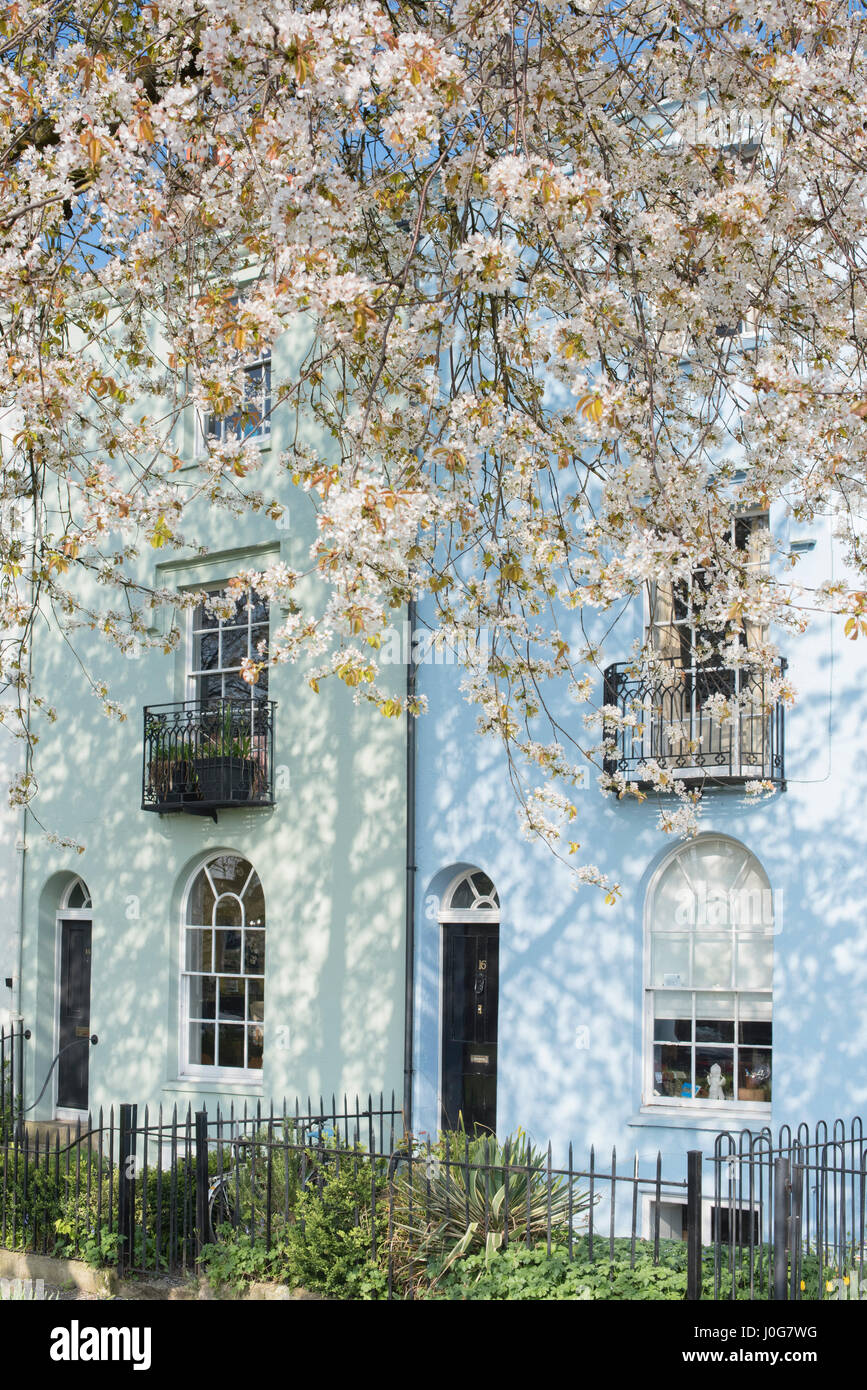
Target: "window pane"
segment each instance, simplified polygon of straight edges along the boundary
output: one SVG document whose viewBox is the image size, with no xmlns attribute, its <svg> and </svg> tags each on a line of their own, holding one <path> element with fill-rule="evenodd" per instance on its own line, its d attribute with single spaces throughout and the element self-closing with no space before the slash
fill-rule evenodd
<svg viewBox="0 0 867 1390">
<path fill-rule="evenodd" d="M 684 927 L 692 926 L 696 919 L 696 899 L 688 882 L 675 863 L 674 871 L 670 870 L 663 875 L 654 896 L 654 907 L 653 928 L 654 932 L 672 930 L 683 931 Z"/>
<path fill-rule="evenodd" d="M 193 659 L 193 669 L 199 671 L 214 671 L 218 666 L 218 636 L 216 630 L 200 634 L 195 641 Z"/>
<path fill-rule="evenodd" d="M 220 979 L 219 986 L 219 1015 L 221 1019 L 229 1018 L 243 1020 L 245 1016 L 245 987 L 243 979 Z"/>
<path fill-rule="evenodd" d="M 248 981 L 247 987 L 248 993 L 248 1003 L 249 1019 L 258 1022 L 262 1022 L 264 1018 L 264 981 L 260 979 L 253 979 Z"/>
<path fill-rule="evenodd" d="M 265 908 L 263 891 L 258 876 L 254 874 L 244 897 L 244 904 L 247 926 L 265 926 Z"/>
<path fill-rule="evenodd" d="M 742 994 L 739 998 L 739 1015 L 741 1020 L 770 1021 L 772 1017 L 772 1004 L 770 995 L 752 995 Z"/>
<path fill-rule="evenodd" d="M 268 600 L 261 597 L 255 590 L 251 590 L 249 596 L 250 620 L 252 624 L 267 624 L 269 613 L 269 605 Z"/>
<path fill-rule="evenodd" d="M 186 934 L 186 969 L 196 971 L 209 972 L 212 968 L 212 932 L 208 930 L 198 930 L 188 928 Z"/>
<path fill-rule="evenodd" d="M 219 972 L 229 974 L 239 974 L 241 970 L 241 931 L 216 931 L 216 950 L 215 969 Z"/>
<path fill-rule="evenodd" d="M 202 704 L 210 704 L 219 701 L 222 697 L 222 676 L 218 674 L 199 678 L 196 683 L 196 697 Z"/>
<path fill-rule="evenodd" d="M 246 628 L 243 629 L 232 629 L 223 631 L 222 651 L 222 668 L 239 668 L 243 658 L 249 655 Z"/>
<path fill-rule="evenodd" d="M 737 945 L 737 984 L 739 988 L 771 989 L 773 981 L 773 937 L 754 937 L 739 937 Z"/>
<path fill-rule="evenodd" d="M 251 867 L 248 861 L 238 856 L 230 855 L 222 855 L 208 863 L 208 867 L 219 893 L 226 892 L 233 892 L 240 897 L 251 871 Z"/>
<path fill-rule="evenodd" d="M 693 984 L 698 988 L 730 988 L 731 982 L 732 951 L 730 938 L 712 937 L 696 938 L 694 954 L 694 967 Z"/>
<path fill-rule="evenodd" d="M 201 629 L 216 629 L 218 625 L 218 620 L 216 616 L 210 612 L 203 602 L 195 611 L 193 622 L 194 630 Z"/>
<path fill-rule="evenodd" d="M 261 931 L 252 931 L 248 930 L 245 934 L 245 962 L 244 966 L 246 974 L 259 975 L 264 974 L 265 954 L 265 933 Z"/>
<path fill-rule="evenodd" d="M 214 896 L 204 871 L 200 871 L 195 880 L 189 898 L 187 919 L 190 924 L 195 925 L 210 926 L 212 922 L 212 912 L 214 900 Z"/>
<path fill-rule="evenodd" d="M 739 1041 L 743 1044 L 755 1045 L 767 1047 L 771 1047 L 772 1037 L 772 1026 L 770 1022 L 741 1022 L 739 1026 Z"/>
<path fill-rule="evenodd" d="M 460 910 L 472 907 L 474 899 L 469 878 L 467 877 L 462 880 L 453 894 L 449 905 L 452 910 Z"/>
<path fill-rule="evenodd" d="M 720 1043 L 734 1043 L 734 1022 L 717 1018 L 701 1019 L 696 1018 L 696 1041 L 707 1043 L 715 1042 Z"/>
<path fill-rule="evenodd" d="M 686 987 L 690 985 L 689 970 L 689 939 L 685 937 L 654 935 L 652 947 L 652 974 L 651 983 L 655 986 Z"/>
<path fill-rule="evenodd" d="M 705 1020 L 732 1020 L 735 1016 L 735 992 L 719 993 L 696 993 L 696 1015 Z"/>
<path fill-rule="evenodd" d="M 691 1093 L 691 1048 L 668 1045 L 656 1045 L 654 1049 L 654 1094 L 661 1096 L 678 1097 L 689 1097 Z"/>
<path fill-rule="evenodd" d="M 690 1043 L 692 1039 L 692 1018 L 662 1018 L 656 1017 L 654 1024 L 654 1039 L 660 1042 Z"/>
<path fill-rule="evenodd" d="M 245 1030 L 243 1026 L 228 1025 L 220 1024 L 218 1034 L 219 1054 L 218 1063 L 220 1067 L 244 1068 L 244 1036 Z"/>
<path fill-rule="evenodd" d="M 212 976 L 194 976 L 189 978 L 189 1014 L 192 1019 L 214 1019 L 216 1010 L 216 979 Z"/>
<path fill-rule="evenodd" d="M 738 1098 L 743 1101 L 767 1102 L 771 1100 L 771 1053 L 769 1049 L 749 1048 L 740 1047 L 739 1052 L 738 1081 Z"/>
<path fill-rule="evenodd" d="M 248 1045 L 248 1055 L 247 1064 L 249 1068 L 261 1069 L 263 1064 L 263 1031 L 261 1027 L 247 1029 Z"/>
<path fill-rule="evenodd" d="M 214 1065 L 214 1024 L 192 1023 L 189 1026 L 189 1062 L 195 1065 Z"/>
<path fill-rule="evenodd" d="M 242 910 L 241 903 L 237 897 L 227 894 L 221 896 L 217 901 L 216 905 L 215 924 L 222 926 L 242 926 Z"/>
<path fill-rule="evenodd" d="M 732 1049 L 701 1047 L 696 1046 L 696 1084 L 698 1098 L 730 1101 L 733 1097 L 734 1058 Z"/>
<path fill-rule="evenodd" d="M 689 991 L 669 990 L 659 990 L 654 993 L 654 1011 L 656 1018 L 662 1019 L 692 1018 L 692 995 Z"/>
</svg>

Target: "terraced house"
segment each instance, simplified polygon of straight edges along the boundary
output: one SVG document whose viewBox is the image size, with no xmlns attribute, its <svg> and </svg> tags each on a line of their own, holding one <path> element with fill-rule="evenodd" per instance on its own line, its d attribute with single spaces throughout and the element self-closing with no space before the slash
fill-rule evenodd
<svg viewBox="0 0 867 1390">
<path fill-rule="evenodd" d="M 505 755 L 474 732 L 475 714 L 460 694 L 460 666 L 430 642 L 436 616 L 423 605 L 409 615 L 393 647 L 400 673 L 430 705 L 419 721 L 383 719 L 332 682 L 313 692 L 303 666 L 266 666 L 253 686 L 241 679 L 241 662 L 264 651 L 278 615 L 251 589 L 217 612 L 201 603 L 181 618 L 167 606 L 155 624 L 185 623 L 175 650 L 112 654 L 94 635 L 76 633 L 77 648 L 125 707 L 126 722 L 106 723 L 79 663 L 55 623 L 38 634 L 34 658 L 57 695 L 58 721 L 39 745 L 41 820 L 85 843 L 84 854 L 56 847 L 27 810 L 7 814 L 4 960 L 8 1011 L 27 1027 L 25 1098 L 35 1119 L 68 1121 L 128 1099 L 154 1107 L 243 1106 L 300 1095 L 396 1092 L 396 1106 L 422 1135 L 462 1122 L 508 1133 L 520 1126 L 563 1153 L 569 1140 L 676 1159 L 720 1133 L 855 1114 L 867 1100 L 863 996 L 867 959 L 861 920 L 864 868 L 861 654 L 831 618 L 819 618 L 782 658 L 799 697 L 792 708 L 773 698 L 749 651 L 768 631 L 747 624 L 738 666 L 700 662 L 700 571 L 690 583 L 656 583 L 600 644 L 598 699 L 635 717 L 613 737 L 606 766 L 644 789 L 644 798 L 603 796 L 592 766 L 580 793 L 582 854 L 622 885 L 613 906 L 518 830 Z M 142 554 L 139 578 L 154 586 L 220 592 L 235 574 L 281 560 L 303 569 L 314 522 L 278 475 L 275 461 L 295 417 L 270 402 L 272 380 L 293 370 L 295 346 L 287 339 L 250 367 L 247 430 L 257 439 L 271 484 L 289 497 L 280 523 L 250 514 L 237 521 L 201 508 L 191 554 Z M 780 506 L 732 513 L 733 538 L 749 566 L 797 564 L 805 584 L 840 570 L 828 517 L 799 525 Z M 662 831 L 648 765 L 704 793 L 700 835 L 687 841 Z M 207 431 L 237 427 L 232 422 L 185 418 L 183 448 L 191 466 Z M 638 639 L 651 655 L 644 669 L 629 655 Z M 681 1212 L 670 1202 L 664 1220 L 678 1234 Z M 558 718 L 576 717 L 564 690 Z"/>
<path fill-rule="evenodd" d="M 183 623 L 171 656 L 143 645 L 121 655 L 88 631 L 74 633 L 75 651 L 52 618 L 38 635 L 33 656 L 44 686 L 55 691 L 58 717 L 39 743 L 40 822 L 28 811 L 9 812 L 5 840 L 3 970 L 7 1016 L 19 1016 L 32 1035 L 26 1047 L 26 1103 L 33 1118 L 70 1120 L 127 1099 L 155 1107 L 244 1104 L 321 1091 L 374 1092 L 402 1086 L 405 995 L 406 757 L 404 728 L 352 703 L 351 691 L 330 681 L 315 695 L 302 668 L 267 667 L 252 687 L 240 678 L 242 660 L 264 652 L 281 615 L 253 590 L 246 590 L 218 617 L 201 605 L 181 615 L 168 607 L 153 616 L 157 636 Z M 303 569 L 314 532 L 312 515 L 290 504 L 280 522 L 212 511 L 204 500 L 190 519 L 189 555 L 146 548 L 136 578 L 159 587 L 217 593 L 241 570 L 260 570 L 280 558 Z M 293 371 L 293 345 L 284 338 L 272 354 L 250 365 L 244 422 L 184 417 L 179 447 L 192 466 L 208 433 L 243 428 L 262 448 L 264 488 L 280 491 L 276 459 L 296 418 L 271 407 L 271 377 Z M 88 683 L 104 679 L 126 714 L 125 722 L 106 721 Z M 42 831 L 83 843 L 84 853 L 58 847 Z"/>
</svg>

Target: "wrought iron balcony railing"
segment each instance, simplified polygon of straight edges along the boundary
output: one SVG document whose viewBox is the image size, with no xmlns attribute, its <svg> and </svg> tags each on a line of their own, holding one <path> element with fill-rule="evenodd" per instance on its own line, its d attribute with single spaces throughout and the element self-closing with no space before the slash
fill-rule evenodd
<svg viewBox="0 0 867 1390">
<path fill-rule="evenodd" d="M 195 701 L 144 707 L 142 808 L 151 811 L 216 815 L 216 810 L 235 807 L 268 806 L 274 804 L 273 754 L 275 703 L 268 701 L 222 699 L 202 702 Z"/>
<path fill-rule="evenodd" d="M 784 715 L 782 702 L 773 699 L 769 675 L 757 667 L 725 668 L 699 665 L 690 668 L 673 658 L 657 658 L 643 671 L 628 663 L 610 665 L 604 674 L 604 702 L 629 720 L 627 725 L 615 728 L 614 721 L 606 725 L 606 737 L 617 745 L 603 766 L 608 773 L 618 772 L 641 785 L 653 784 L 648 763 L 653 763 L 680 779 L 705 779 L 712 784 L 740 784 L 749 781 L 769 781 L 784 787 Z M 783 658 L 776 666 L 781 675 L 787 667 Z"/>
</svg>

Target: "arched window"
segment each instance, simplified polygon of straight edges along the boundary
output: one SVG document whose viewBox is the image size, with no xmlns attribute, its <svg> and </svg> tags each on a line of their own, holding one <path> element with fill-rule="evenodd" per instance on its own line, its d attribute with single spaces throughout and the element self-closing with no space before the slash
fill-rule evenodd
<svg viewBox="0 0 867 1390">
<path fill-rule="evenodd" d="M 67 912 L 89 911 L 92 907 L 91 897 L 87 886 L 80 877 L 76 877 L 69 883 L 62 896 L 60 906 L 62 912 Z"/>
<path fill-rule="evenodd" d="M 738 1103 L 769 1104 L 771 1100 L 772 1052 L 773 897 L 767 877 L 755 857 L 733 840 L 707 835 L 678 850 L 664 863 L 649 891 L 647 910 L 645 1103 L 688 1106 Z"/>
<path fill-rule="evenodd" d="M 240 856 L 222 853 L 208 860 L 197 872 L 189 887 L 185 901 L 182 990 L 184 1069 L 190 1075 L 224 1074 L 237 1078 L 247 1074 L 259 1076 L 263 1062 L 265 942 L 265 906 L 262 886 L 252 865 Z"/>
<path fill-rule="evenodd" d="M 450 884 L 443 897 L 442 906 L 437 918 L 442 922 L 467 921 L 468 915 L 474 920 L 499 921 L 500 905 L 498 895 L 491 879 L 482 871 L 474 869 L 465 871 Z"/>
</svg>

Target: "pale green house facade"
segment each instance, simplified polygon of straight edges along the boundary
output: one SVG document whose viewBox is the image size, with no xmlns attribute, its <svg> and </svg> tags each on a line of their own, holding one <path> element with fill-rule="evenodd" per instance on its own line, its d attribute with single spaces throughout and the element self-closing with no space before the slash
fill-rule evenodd
<svg viewBox="0 0 867 1390">
<path fill-rule="evenodd" d="M 57 723 L 41 726 L 37 755 L 39 797 L 19 828 L 15 886 L 7 896 L 19 919 L 3 938 L 7 1009 L 32 1033 L 26 1051 L 26 1105 L 32 1108 L 60 1046 L 74 1034 L 99 1038 L 71 1053 L 89 1057 L 85 1095 L 66 1063 L 55 1066 L 33 1118 L 62 1118 L 124 1102 L 178 1108 L 292 1100 L 297 1096 L 395 1091 L 399 1101 L 403 1080 L 406 900 L 406 724 L 354 703 L 351 690 L 333 678 L 314 693 L 303 667 L 282 665 L 268 672 L 268 698 L 276 704 L 269 774 L 274 805 L 239 804 L 210 813 L 143 810 L 143 706 L 185 703 L 193 691 L 197 641 L 186 628 L 172 654 L 144 648 L 126 656 L 86 628 L 63 636 L 50 614 L 34 640 L 34 679 L 58 708 Z M 239 518 L 198 502 L 183 530 L 206 554 L 142 548 L 136 578 L 157 587 L 218 589 L 241 569 L 260 569 L 275 559 L 306 570 L 315 527 L 312 511 L 278 462 L 296 426 L 295 413 L 280 405 L 259 441 L 263 464 L 256 487 L 287 504 L 279 522 L 250 512 Z M 243 924 L 236 898 L 226 898 L 201 922 L 201 871 L 206 864 L 227 886 L 247 880 Z M 105 717 L 81 664 L 122 704 L 127 717 L 121 724 Z M 275 346 L 271 367 L 274 384 L 293 370 L 293 344 L 285 338 Z M 188 415 L 182 423 L 184 455 L 192 461 L 201 445 L 203 422 Z M 194 620 L 167 607 L 154 617 L 156 631 Z M 117 596 L 82 576 L 94 603 L 117 607 Z M 71 992 L 80 994 L 89 974 L 87 1011 L 69 1018 Z M 60 847 L 45 832 L 81 841 L 85 852 Z M 272 633 L 282 618 L 273 606 L 265 619 Z M 192 467 L 177 474 L 182 486 L 198 476 Z"/>
</svg>

